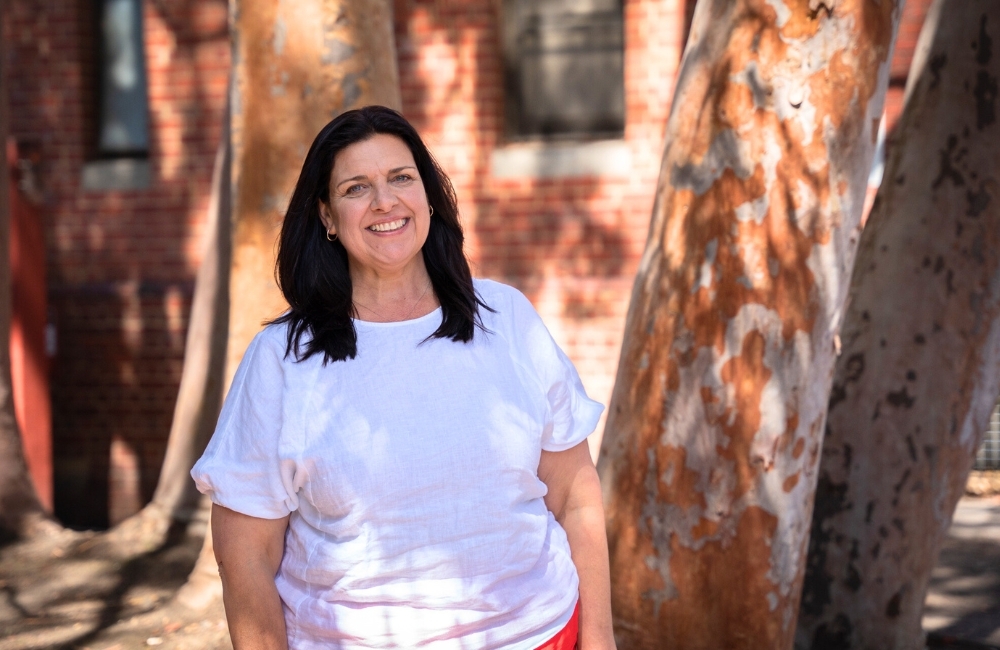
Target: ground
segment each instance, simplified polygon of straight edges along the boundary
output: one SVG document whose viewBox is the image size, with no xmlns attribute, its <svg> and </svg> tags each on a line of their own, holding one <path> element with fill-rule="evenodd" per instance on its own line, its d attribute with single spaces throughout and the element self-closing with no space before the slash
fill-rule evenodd
<svg viewBox="0 0 1000 650">
<path fill-rule="evenodd" d="M 39 650 L 46 648 L 85 650 L 126 650 L 156 646 L 164 650 L 232 650 L 220 599 L 211 599 L 209 604 L 195 609 L 183 603 L 191 600 L 176 597 L 197 559 L 206 525 L 199 520 L 184 529 L 158 530 L 155 521 L 141 521 L 105 533 L 58 531 L 0 549 L 0 650 Z M 931 580 L 924 620 L 924 627 L 933 632 L 930 648 L 1000 648 L 1000 472 L 970 480 L 970 495 L 961 501 L 949 536 Z M 975 641 L 988 645 L 962 645 L 957 639 Z"/>
<path fill-rule="evenodd" d="M 45 648 L 92 650 L 126 650 L 156 646 L 165 650 L 232 650 L 220 598 L 196 610 L 177 601 L 176 594 L 195 565 L 205 532 L 204 522 L 197 522 L 186 528 L 167 531 L 136 530 L 135 525 L 101 534 L 65 530 L 0 548 L 0 650 L 33 650 Z"/>
</svg>

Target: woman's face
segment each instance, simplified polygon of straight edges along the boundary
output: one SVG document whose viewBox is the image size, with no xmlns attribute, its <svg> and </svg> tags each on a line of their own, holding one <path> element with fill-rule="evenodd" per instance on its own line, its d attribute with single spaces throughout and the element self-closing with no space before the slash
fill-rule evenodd
<svg viewBox="0 0 1000 650">
<path fill-rule="evenodd" d="M 428 201 L 411 152 L 402 140 L 392 135 L 378 134 L 368 139 L 351 145 L 337 153 L 330 179 L 330 204 L 320 204 L 320 216 L 328 232 L 338 236 L 348 255 L 352 277 L 401 275 L 424 267 L 419 253 L 428 235 L 430 220 Z"/>
</svg>

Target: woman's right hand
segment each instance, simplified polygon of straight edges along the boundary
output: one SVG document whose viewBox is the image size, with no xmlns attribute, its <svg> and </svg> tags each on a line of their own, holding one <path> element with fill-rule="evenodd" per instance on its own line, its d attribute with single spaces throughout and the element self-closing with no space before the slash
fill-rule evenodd
<svg viewBox="0 0 1000 650">
<path fill-rule="evenodd" d="M 214 550 L 222 582 L 225 609 L 234 650 L 287 650 L 287 638 L 282 607 L 274 579 L 280 565 L 284 549 L 284 538 L 288 523 L 288 516 L 275 520 L 253 517 L 213 504 L 211 522 Z"/>
</svg>

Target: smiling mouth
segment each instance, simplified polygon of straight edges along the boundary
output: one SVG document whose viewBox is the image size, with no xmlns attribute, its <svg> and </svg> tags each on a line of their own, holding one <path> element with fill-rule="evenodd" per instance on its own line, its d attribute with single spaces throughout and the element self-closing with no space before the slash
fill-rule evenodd
<svg viewBox="0 0 1000 650">
<path fill-rule="evenodd" d="M 392 232 L 400 229 L 405 226 L 409 219 L 407 218 L 402 218 L 397 220 L 371 225 L 367 229 L 373 232 L 381 233 Z"/>
</svg>

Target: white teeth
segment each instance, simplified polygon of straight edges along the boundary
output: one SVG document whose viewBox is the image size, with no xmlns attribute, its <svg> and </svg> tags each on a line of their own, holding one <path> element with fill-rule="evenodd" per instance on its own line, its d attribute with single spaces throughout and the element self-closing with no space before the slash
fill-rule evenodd
<svg viewBox="0 0 1000 650">
<path fill-rule="evenodd" d="M 396 230 L 403 227 L 406 223 L 408 219 L 404 218 L 393 221 L 379 224 L 374 224 L 367 229 L 376 232 L 388 232 Z"/>
</svg>

